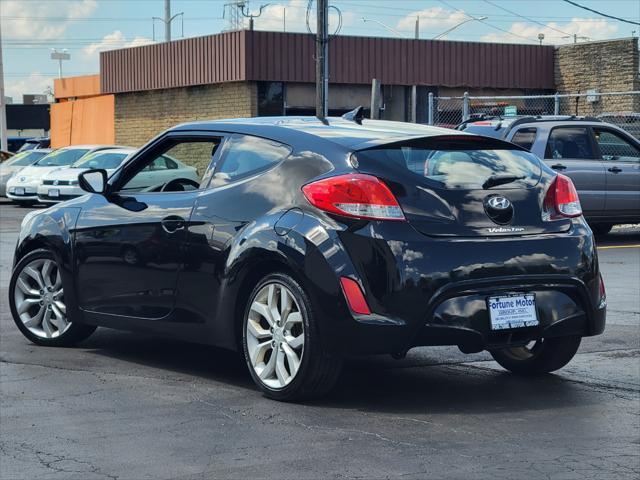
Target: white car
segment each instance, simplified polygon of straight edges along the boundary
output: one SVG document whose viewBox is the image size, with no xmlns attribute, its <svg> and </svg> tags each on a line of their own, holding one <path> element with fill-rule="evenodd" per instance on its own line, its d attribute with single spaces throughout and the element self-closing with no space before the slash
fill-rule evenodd
<svg viewBox="0 0 640 480">
<path fill-rule="evenodd" d="M 88 169 L 105 169 L 109 176 L 136 150 L 132 148 L 115 148 L 104 150 L 95 151 L 84 155 L 77 161 L 67 168 L 55 170 L 48 173 L 43 176 L 40 184 L 37 189 L 37 195 L 40 203 L 55 203 L 84 195 L 86 193 L 78 185 L 78 175 L 82 172 Z"/>
<path fill-rule="evenodd" d="M 38 188 L 38 198 L 41 203 L 54 203 L 78 197 L 86 193 L 78 185 L 78 174 L 88 169 L 104 169 L 109 177 L 120 167 L 135 150 L 130 148 L 120 148 L 96 152 L 86 155 L 68 168 L 54 171 L 44 176 L 41 184 Z M 158 188 L 167 182 L 176 178 L 185 178 L 199 182 L 199 176 L 196 169 L 166 155 L 162 155 L 149 164 L 129 183 L 129 187 L 139 190 Z"/>
<path fill-rule="evenodd" d="M 6 197 L 6 187 L 8 180 L 21 170 L 30 165 L 31 165 L 46 155 L 53 151 L 50 149 L 34 149 L 21 152 L 18 153 L 6 161 L 0 164 L 0 197 Z"/>
<path fill-rule="evenodd" d="M 43 157 L 32 165 L 24 168 L 19 173 L 8 180 L 6 195 L 11 200 L 20 204 L 32 204 L 38 202 L 37 190 L 44 176 L 52 171 L 67 167 L 75 162 L 85 155 L 93 152 L 117 147 L 111 146 L 84 145 L 80 146 L 73 146 L 61 148 Z"/>
</svg>

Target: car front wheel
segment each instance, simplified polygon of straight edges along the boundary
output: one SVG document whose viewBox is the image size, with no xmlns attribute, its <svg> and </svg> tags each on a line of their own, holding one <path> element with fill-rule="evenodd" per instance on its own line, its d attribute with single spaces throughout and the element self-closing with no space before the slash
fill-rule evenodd
<svg viewBox="0 0 640 480">
<path fill-rule="evenodd" d="M 243 322 L 243 348 L 246 361 L 254 381 L 266 396 L 277 400 L 288 401 L 316 398 L 325 394 L 335 385 L 340 373 L 342 362 L 340 357 L 331 354 L 324 349 L 318 334 L 317 320 L 311 300 L 301 286 L 290 276 L 283 274 L 271 274 L 266 277 L 254 288 L 245 311 Z"/>
<path fill-rule="evenodd" d="M 67 315 L 67 306 L 65 302 L 65 291 L 66 287 L 63 283 L 59 265 L 51 251 L 41 249 L 30 253 L 19 261 L 13 271 L 10 282 L 9 291 L 10 307 L 14 321 L 25 337 L 36 344 L 46 346 L 70 346 L 85 339 L 95 331 L 96 327 L 69 322 Z"/>
<path fill-rule="evenodd" d="M 524 375 L 532 375 L 548 373 L 559 369 L 568 364 L 575 355 L 581 343 L 581 336 L 568 336 L 536 340 L 525 346 L 494 350 L 490 352 L 496 362 L 506 369 L 514 373 Z"/>
</svg>

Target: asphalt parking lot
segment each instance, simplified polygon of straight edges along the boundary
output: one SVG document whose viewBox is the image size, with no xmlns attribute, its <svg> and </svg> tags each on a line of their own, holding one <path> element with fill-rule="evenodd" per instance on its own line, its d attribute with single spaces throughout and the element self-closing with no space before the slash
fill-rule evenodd
<svg viewBox="0 0 640 480">
<path fill-rule="evenodd" d="M 455 348 L 424 348 L 412 350 L 404 361 L 379 356 L 350 362 L 335 392 L 324 400 L 304 405 L 279 403 L 265 399 L 256 391 L 239 355 L 220 350 L 161 338 L 101 329 L 79 347 L 70 349 L 39 348 L 29 343 L 15 328 L 8 309 L 7 293 L 13 250 L 21 219 L 29 211 L 0 200 L 0 478 L 4 479 L 62 479 L 349 478 L 469 478 L 638 479 L 640 470 L 640 225 L 618 228 L 598 241 L 601 265 L 608 293 L 608 325 L 603 336 L 585 339 L 574 361 L 555 375 L 526 380 L 504 372 L 485 354 L 463 355 Z"/>
</svg>

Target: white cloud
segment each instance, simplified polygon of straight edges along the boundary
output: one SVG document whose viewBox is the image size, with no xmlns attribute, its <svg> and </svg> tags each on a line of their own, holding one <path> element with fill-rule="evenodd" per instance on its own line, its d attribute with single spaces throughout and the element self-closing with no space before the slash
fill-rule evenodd
<svg viewBox="0 0 640 480">
<path fill-rule="evenodd" d="M 90 44 L 83 49 L 83 53 L 88 57 L 93 56 L 102 51 L 139 46 L 154 43 L 150 38 L 137 36 L 128 41 L 123 33 L 119 30 L 115 30 L 115 31 L 104 36 L 100 42 Z"/>
<path fill-rule="evenodd" d="M 33 72 L 27 77 L 14 80 L 5 79 L 5 95 L 11 97 L 14 103 L 22 103 L 22 94 L 42 94 L 53 88 L 53 77 L 43 75 L 38 72 Z"/>
<path fill-rule="evenodd" d="M 256 30 L 278 31 L 282 31 L 284 26 L 285 14 L 286 12 L 286 31 L 307 32 L 306 20 L 307 0 L 290 0 L 286 3 L 270 4 L 265 8 L 260 16 L 254 19 L 254 25 Z M 331 9 L 329 15 L 330 33 L 337 27 L 339 18 L 335 9 Z M 352 24 L 356 18 L 354 13 L 342 11 L 342 24 L 343 26 Z M 316 9 L 313 7 L 309 19 L 311 30 L 315 32 L 316 28 Z M 258 14 L 259 9 L 252 9 L 252 14 Z M 248 18 L 246 22 L 248 25 Z"/>
<path fill-rule="evenodd" d="M 522 22 L 517 22 L 511 25 L 508 31 L 519 36 L 502 33 L 492 33 L 485 35 L 481 38 L 481 41 L 507 43 L 528 43 L 523 37 L 531 39 L 529 43 L 536 41 L 540 32 L 545 35 L 544 43 L 549 44 L 564 44 L 573 42 L 573 35 L 575 34 L 579 37 L 579 41 L 583 41 L 587 38 L 590 40 L 600 40 L 611 38 L 618 30 L 617 26 L 604 19 L 578 18 L 574 18 L 566 24 L 561 24 L 554 22 L 550 22 L 543 27 L 538 25 Z M 559 31 L 566 32 L 566 36 Z"/>
<path fill-rule="evenodd" d="M 74 19 L 85 18 L 93 13 L 98 6 L 96 0 L 69 0 L 65 2 L 57 2 L 45 0 L 31 2 L 27 5 L 22 0 L 3 0 L 1 5 L 2 11 L 2 34 L 7 39 L 31 39 L 46 40 L 60 38 L 65 32 Z"/>
<path fill-rule="evenodd" d="M 431 29 L 440 28 L 444 31 L 470 18 L 462 11 L 453 11 L 444 9 L 441 7 L 432 7 L 410 13 L 399 21 L 396 28 L 399 30 L 413 30 L 415 26 L 416 17 L 419 17 L 420 27 L 427 30 Z"/>
</svg>

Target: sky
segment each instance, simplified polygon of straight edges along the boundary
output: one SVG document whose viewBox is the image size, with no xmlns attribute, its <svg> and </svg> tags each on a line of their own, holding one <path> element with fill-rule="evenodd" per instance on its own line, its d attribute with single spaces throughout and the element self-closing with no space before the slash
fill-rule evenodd
<svg viewBox="0 0 640 480">
<path fill-rule="evenodd" d="M 5 84 L 5 94 L 19 104 L 24 93 L 43 93 L 52 88 L 53 80 L 58 74 L 58 62 L 50 59 L 51 49 L 68 49 L 72 59 L 63 63 L 63 76 L 99 73 L 99 51 L 150 43 L 155 41 L 163 41 L 164 29 L 162 22 L 151 18 L 164 15 L 164 0 L 0 0 L 0 8 Z M 640 26 L 605 18 L 576 7 L 562 0 L 330 0 L 331 9 L 330 20 L 332 32 L 341 24 L 339 35 L 413 37 L 416 17 L 420 17 L 420 39 L 439 37 L 446 40 L 517 43 L 538 43 L 539 33 L 544 34 L 544 44 L 562 44 L 574 41 L 574 34 L 582 41 L 629 37 L 640 33 Z M 171 0 L 172 14 L 184 13 L 172 22 L 173 39 L 218 33 L 229 27 L 224 5 L 233 0 Z M 255 29 L 279 31 L 307 32 L 306 19 L 307 0 L 250 0 L 248 8 L 256 14 L 261 4 L 269 4 L 255 21 Z M 640 0 L 574 0 L 582 5 L 635 22 L 640 22 Z M 311 28 L 315 26 L 315 15 L 311 16 Z M 445 35 L 446 31 L 468 20 Z"/>
</svg>

